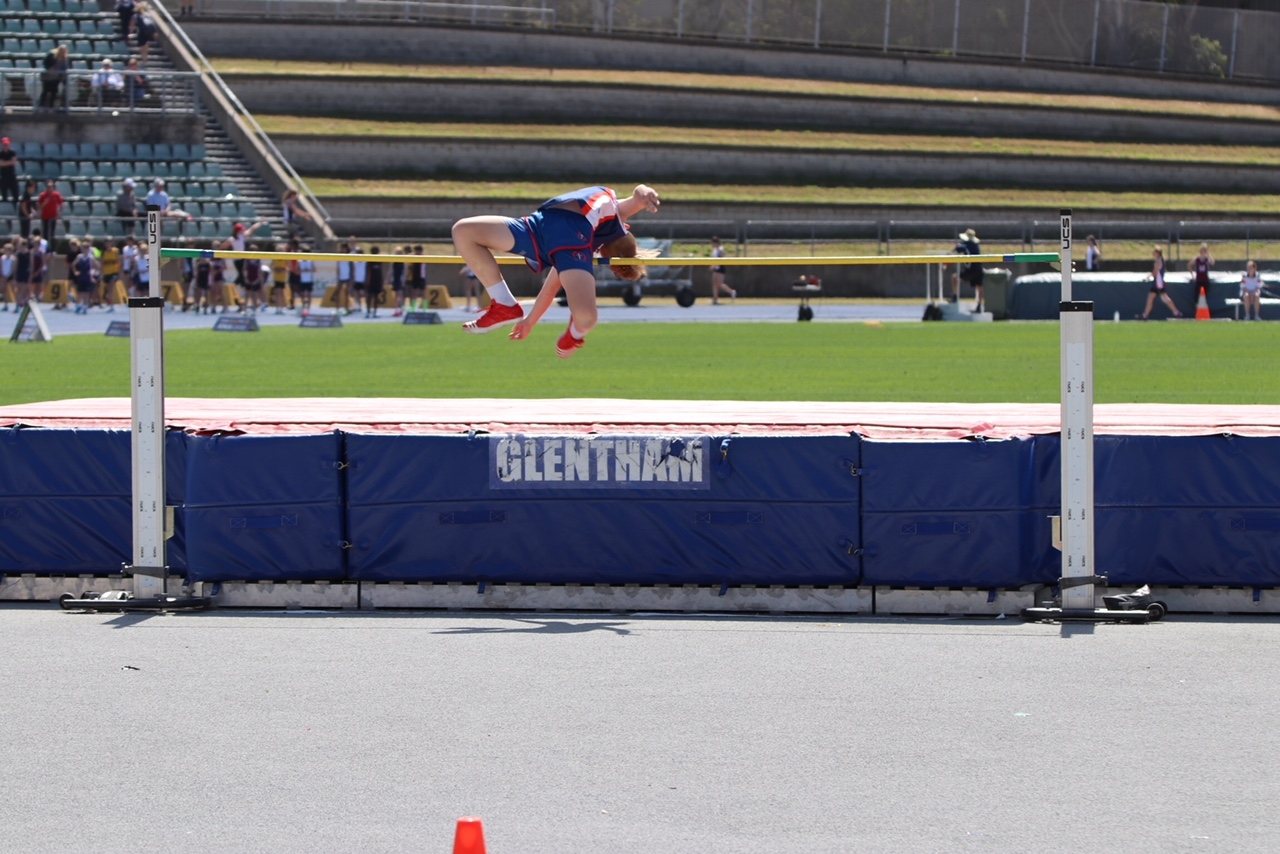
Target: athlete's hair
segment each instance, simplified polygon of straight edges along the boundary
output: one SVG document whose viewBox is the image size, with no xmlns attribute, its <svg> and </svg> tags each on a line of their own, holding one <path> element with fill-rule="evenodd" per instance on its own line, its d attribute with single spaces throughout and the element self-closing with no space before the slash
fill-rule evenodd
<svg viewBox="0 0 1280 854">
<path fill-rule="evenodd" d="M 626 258 L 636 258 L 638 253 L 638 246 L 635 238 L 631 233 L 627 233 L 609 243 L 603 245 L 600 249 L 600 256 L 607 259 L 615 257 Z M 611 265 L 610 269 L 617 278 L 629 281 L 637 281 L 645 274 L 645 267 L 640 264 L 633 265 Z"/>
</svg>

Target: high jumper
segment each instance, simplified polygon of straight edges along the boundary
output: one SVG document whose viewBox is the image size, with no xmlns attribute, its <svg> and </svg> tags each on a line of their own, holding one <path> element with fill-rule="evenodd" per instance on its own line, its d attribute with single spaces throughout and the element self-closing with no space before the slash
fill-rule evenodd
<svg viewBox="0 0 1280 854">
<path fill-rule="evenodd" d="M 626 226 L 628 219 L 641 211 L 657 212 L 660 204 L 659 193 L 642 183 L 626 199 L 619 200 L 614 190 L 601 186 L 587 187 L 550 199 L 526 217 L 480 216 L 462 219 L 453 225 L 452 234 L 456 250 L 484 286 L 492 302 L 484 315 L 463 325 L 468 332 L 480 333 L 515 324 L 509 336 L 515 341 L 525 339 L 563 286 L 571 314 L 571 322 L 557 343 L 557 355 L 567 359 L 579 347 L 598 320 L 594 258 L 596 251 L 604 258 L 637 258 L 640 250 Z M 510 251 L 523 257 L 533 271 L 549 273 L 531 311 L 527 317 L 506 283 L 493 253 Z M 642 265 L 611 265 L 613 273 L 624 280 L 636 281 L 645 273 Z"/>
</svg>

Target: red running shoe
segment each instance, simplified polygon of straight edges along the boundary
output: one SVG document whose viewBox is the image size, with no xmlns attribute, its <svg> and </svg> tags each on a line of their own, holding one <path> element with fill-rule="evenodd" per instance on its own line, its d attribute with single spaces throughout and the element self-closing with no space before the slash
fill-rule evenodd
<svg viewBox="0 0 1280 854">
<path fill-rule="evenodd" d="M 565 359 L 570 358 L 577 349 L 582 347 L 585 343 L 585 339 L 574 338 L 568 328 L 557 342 L 556 349 L 557 354 L 560 358 Z"/>
<path fill-rule="evenodd" d="M 464 323 L 462 328 L 471 333 L 486 333 L 494 329 L 515 324 L 524 318 L 523 308 L 518 304 L 511 306 L 506 306 L 495 302 L 491 302 L 487 311 L 480 317 L 475 320 Z"/>
</svg>

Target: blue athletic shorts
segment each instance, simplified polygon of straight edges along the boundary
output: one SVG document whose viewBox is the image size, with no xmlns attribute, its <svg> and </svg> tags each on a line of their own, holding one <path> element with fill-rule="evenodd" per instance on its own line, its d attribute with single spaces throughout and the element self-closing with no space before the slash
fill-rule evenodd
<svg viewBox="0 0 1280 854">
<path fill-rule="evenodd" d="M 508 219 L 507 223 L 515 239 L 515 245 L 512 251 L 524 257 L 528 265 L 536 272 L 541 272 L 550 266 L 562 272 L 566 270 L 582 270 L 593 274 L 592 229 L 587 219 L 578 213 L 559 209 L 547 209 L 525 217 Z"/>
</svg>

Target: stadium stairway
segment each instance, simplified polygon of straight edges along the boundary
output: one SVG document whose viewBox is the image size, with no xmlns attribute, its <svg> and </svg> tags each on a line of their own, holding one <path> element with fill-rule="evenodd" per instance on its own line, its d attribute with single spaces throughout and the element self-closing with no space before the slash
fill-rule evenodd
<svg viewBox="0 0 1280 854">
<path fill-rule="evenodd" d="M 130 176 L 138 180 L 140 200 L 155 177 L 163 177 L 169 183 L 174 205 L 198 216 L 196 224 L 181 227 L 181 235 L 195 240 L 228 238 L 235 220 L 265 220 L 270 230 L 259 230 L 259 236 L 281 237 L 285 232 L 279 198 L 239 150 L 206 103 L 197 107 L 203 125 L 202 142 L 194 146 L 102 143 L 32 142 L 25 138 L 19 113 L 8 112 L 3 123 L 5 134 L 13 137 L 23 161 L 23 178 L 55 179 L 69 202 L 65 218 L 72 233 L 118 234 L 111 217 L 120 180 Z M 9 107 L 21 109 L 31 103 L 30 87 L 44 54 L 58 44 L 69 45 L 72 70 L 95 70 L 104 58 L 111 58 L 122 69 L 129 58 L 140 58 L 137 46 L 121 38 L 113 3 L 93 0 L 0 0 L 0 74 L 4 74 Z M 146 71 L 152 74 L 179 70 L 161 44 L 154 44 L 149 54 Z M 166 224 L 166 232 L 173 237 L 179 233 L 178 222 Z M 16 222 L 1 222 L 15 232 Z M 190 109 L 190 101 L 176 107 Z"/>
</svg>

